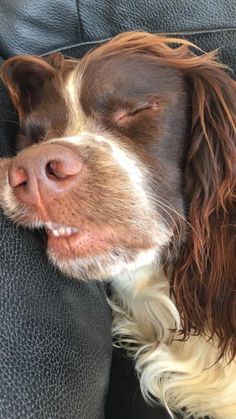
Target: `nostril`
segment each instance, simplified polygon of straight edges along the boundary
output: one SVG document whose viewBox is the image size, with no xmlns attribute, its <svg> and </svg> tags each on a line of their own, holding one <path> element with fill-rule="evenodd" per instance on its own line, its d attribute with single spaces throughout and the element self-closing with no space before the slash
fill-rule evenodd
<svg viewBox="0 0 236 419">
<path fill-rule="evenodd" d="M 21 185 L 24 186 L 27 184 L 28 180 L 28 174 L 25 168 L 16 166 L 12 166 L 9 170 L 8 177 L 9 183 L 12 188 L 15 188 Z"/>
<path fill-rule="evenodd" d="M 67 159 L 64 160 L 54 160 L 47 163 L 45 169 L 47 177 L 54 180 L 63 180 L 71 176 L 77 175 L 80 172 L 81 168 L 81 162 L 73 160 Z"/>
<path fill-rule="evenodd" d="M 64 172 L 60 170 L 60 166 L 58 162 L 54 161 L 52 161 L 46 164 L 46 173 L 47 177 L 55 179 L 62 180 L 66 178 L 67 176 L 67 175 L 63 173 Z"/>
</svg>

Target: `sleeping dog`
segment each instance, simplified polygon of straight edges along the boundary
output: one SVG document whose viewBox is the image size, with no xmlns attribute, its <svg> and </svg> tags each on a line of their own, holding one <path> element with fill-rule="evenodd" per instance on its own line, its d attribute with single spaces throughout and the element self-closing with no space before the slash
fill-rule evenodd
<svg viewBox="0 0 236 419">
<path fill-rule="evenodd" d="M 175 412 L 180 412 L 187 417 L 236 419 L 236 182 L 236 86 L 223 65 L 218 62 L 215 52 L 202 53 L 190 42 L 138 32 L 131 32 L 120 35 L 89 53 L 80 60 L 66 59 L 59 53 L 44 58 L 29 56 L 13 57 L 6 61 L 0 72 L 19 115 L 20 128 L 17 140 L 18 153 L 15 157 L 1 160 L 0 181 L 0 201 L 5 214 L 15 222 L 33 229 L 44 228 L 48 234 L 47 251 L 49 259 L 63 272 L 78 279 L 111 280 L 113 292 L 112 307 L 114 315 L 113 331 L 119 345 L 123 345 L 134 359 L 143 395 L 147 400 L 162 401 L 173 418 Z"/>
</svg>

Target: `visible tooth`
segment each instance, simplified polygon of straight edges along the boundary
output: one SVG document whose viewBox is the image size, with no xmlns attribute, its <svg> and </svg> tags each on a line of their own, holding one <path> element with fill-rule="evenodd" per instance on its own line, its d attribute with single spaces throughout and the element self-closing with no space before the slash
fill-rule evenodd
<svg viewBox="0 0 236 419">
<path fill-rule="evenodd" d="M 60 227 L 57 231 L 58 231 L 59 235 L 65 235 L 65 228 L 64 227 Z"/>
<path fill-rule="evenodd" d="M 56 223 L 52 223 L 53 230 L 54 229 L 58 230 L 63 227 L 63 225 Z"/>
<path fill-rule="evenodd" d="M 53 235 L 57 237 L 65 235 L 69 235 L 68 236 L 79 231 L 79 229 L 77 228 L 67 226 L 63 226 L 55 223 L 50 222 L 46 222 L 45 224 L 46 228 L 47 228 L 52 231 Z"/>
<path fill-rule="evenodd" d="M 68 227 L 66 227 L 65 230 L 65 234 L 67 235 L 71 235 L 72 233 L 72 228 Z"/>
<path fill-rule="evenodd" d="M 52 222 L 50 221 L 48 222 L 45 223 L 45 224 L 48 229 L 53 229 Z"/>
<path fill-rule="evenodd" d="M 79 229 L 77 228 L 71 228 L 71 233 L 75 233 L 79 231 Z"/>
</svg>

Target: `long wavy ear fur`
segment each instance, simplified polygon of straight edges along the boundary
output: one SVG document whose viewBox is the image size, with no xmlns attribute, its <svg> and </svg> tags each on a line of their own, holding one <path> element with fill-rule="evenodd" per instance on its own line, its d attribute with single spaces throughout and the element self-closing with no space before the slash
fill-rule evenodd
<svg viewBox="0 0 236 419">
<path fill-rule="evenodd" d="M 196 55 L 192 50 L 197 48 L 189 41 L 163 37 L 145 33 L 134 32 L 120 35 L 97 50 L 97 55 L 111 55 L 118 50 L 123 54 L 141 53 L 155 56 L 160 65 L 178 68 L 189 85 L 189 93 L 192 105 L 192 127 L 189 142 L 189 150 L 185 169 L 186 189 L 185 193 L 187 218 L 192 228 L 189 232 L 188 237 L 180 252 L 171 280 L 171 288 L 182 319 L 182 336 L 184 340 L 191 334 L 205 334 L 210 338 L 218 337 L 220 355 L 226 354 L 233 358 L 236 354 L 236 84 L 226 72 L 226 67 L 216 60 L 217 51 Z"/>
<path fill-rule="evenodd" d="M 183 333 L 185 338 L 193 331 L 197 333 L 205 333 L 211 338 L 218 337 L 220 345 L 221 356 L 224 352 L 231 358 L 236 355 L 236 84 L 219 66 L 211 57 L 202 63 L 199 56 L 199 67 L 189 71 L 186 76 L 190 84 L 190 91 L 192 95 L 192 125 L 191 140 L 186 167 L 186 196 L 189 208 L 189 221 L 193 229 L 190 233 L 186 244 L 181 251 L 172 280 L 174 294 L 183 319 Z"/>
</svg>

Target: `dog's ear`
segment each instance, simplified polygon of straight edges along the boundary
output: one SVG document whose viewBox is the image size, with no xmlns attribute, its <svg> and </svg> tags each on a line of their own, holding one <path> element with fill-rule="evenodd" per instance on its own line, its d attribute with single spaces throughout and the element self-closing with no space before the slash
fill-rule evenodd
<svg viewBox="0 0 236 419">
<path fill-rule="evenodd" d="M 220 354 L 228 354 L 232 359 L 236 354 L 236 83 L 229 75 L 225 66 L 218 62 L 215 51 L 209 53 L 197 54 L 193 52 L 196 47 L 187 40 L 159 37 L 152 34 L 134 32 L 130 34 L 122 34 L 100 49 L 105 54 L 112 54 L 115 48 L 124 54 L 137 52 L 151 56 L 162 66 L 178 69 L 189 85 L 188 93 L 190 97 L 192 114 L 189 148 L 185 169 L 185 177 L 186 211 L 190 228 L 185 243 L 181 248 L 179 256 L 172 272 L 171 286 L 182 320 L 182 331 L 184 339 L 193 333 L 206 335 L 210 338 L 218 338 Z"/>
<path fill-rule="evenodd" d="M 42 100 L 44 92 L 48 87 L 54 83 L 57 77 L 57 70 L 48 62 L 41 58 L 33 56 L 17 56 L 9 59 L 4 63 L 1 69 L 1 76 L 8 90 L 14 105 L 19 114 L 20 120 L 28 113 L 35 109 L 39 105 Z"/>
<path fill-rule="evenodd" d="M 190 55 L 188 67 L 183 70 L 190 86 L 189 90 L 192 103 L 192 128 L 189 151 L 185 169 L 186 183 L 186 194 L 189 222 L 192 228 L 189 233 L 186 243 L 181 252 L 175 268 L 172 284 L 177 304 L 183 319 L 183 331 L 185 338 L 193 332 L 200 333 L 206 333 L 210 337 L 218 336 L 221 353 L 228 352 L 234 357 L 236 353 L 236 84 L 222 68 L 212 55 L 205 54 L 201 57 Z M 194 63 L 191 67 L 191 58 Z"/>
<path fill-rule="evenodd" d="M 227 73 L 225 66 L 217 61 L 216 52 L 204 53 L 198 49 L 198 54 L 194 53 L 195 46 L 187 40 L 167 38 L 145 33 L 133 32 L 119 35 L 98 50 L 97 55 L 110 56 L 117 50 L 124 56 L 139 53 L 145 57 L 150 56 L 163 68 L 176 68 L 189 85 L 188 93 L 191 103 L 189 108 L 192 112 L 191 131 L 188 139 L 189 147 L 185 170 L 186 202 L 186 212 L 191 229 L 181 250 L 176 265 L 171 267 L 173 274 L 171 283 L 176 303 L 183 321 L 183 337 L 187 338 L 191 333 L 206 334 L 211 338 L 218 337 L 221 353 L 229 353 L 233 358 L 236 354 L 236 84 Z"/>
</svg>

